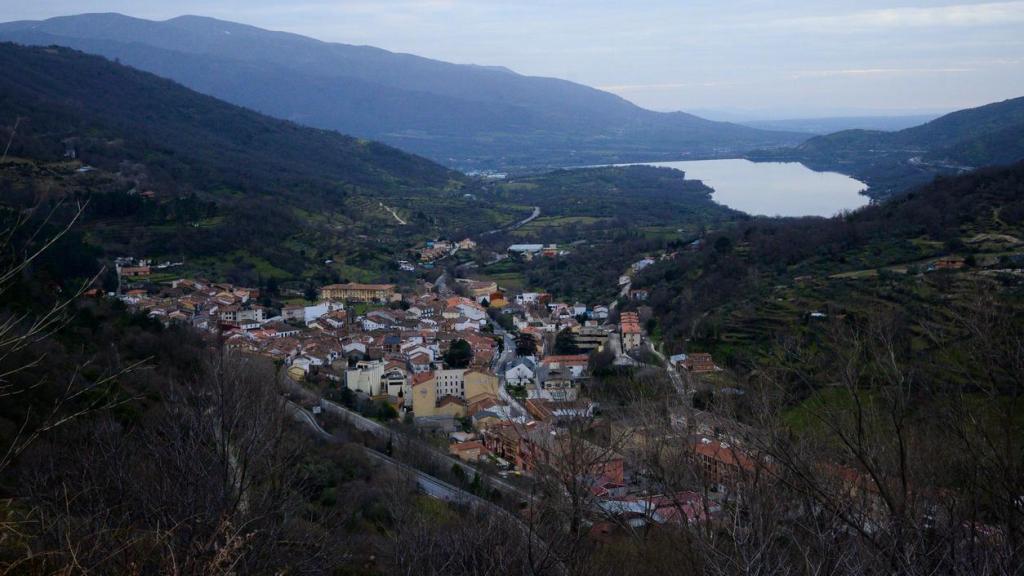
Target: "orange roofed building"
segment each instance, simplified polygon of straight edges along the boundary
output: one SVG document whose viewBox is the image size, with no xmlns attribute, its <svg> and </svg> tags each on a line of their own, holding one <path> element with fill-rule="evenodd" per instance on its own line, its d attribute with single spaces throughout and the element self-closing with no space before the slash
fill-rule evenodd
<svg viewBox="0 0 1024 576">
<path fill-rule="evenodd" d="M 630 350 L 639 347 L 642 343 L 642 331 L 637 313 L 633 312 L 623 312 L 620 317 L 620 329 L 622 340 L 622 346 L 624 350 Z"/>
<path fill-rule="evenodd" d="M 711 355 L 707 353 L 692 353 L 682 362 L 683 367 L 689 371 L 695 373 L 703 373 L 714 372 L 717 368 Z"/>
</svg>

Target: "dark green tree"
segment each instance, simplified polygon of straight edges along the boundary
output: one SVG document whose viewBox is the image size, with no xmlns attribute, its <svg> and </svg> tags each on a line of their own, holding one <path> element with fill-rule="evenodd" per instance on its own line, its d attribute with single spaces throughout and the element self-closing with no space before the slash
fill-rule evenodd
<svg viewBox="0 0 1024 576">
<path fill-rule="evenodd" d="M 516 354 L 519 356 L 532 356 L 536 354 L 537 350 L 537 343 L 535 338 L 532 334 L 526 333 L 519 333 L 516 338 Z"/>
<path fill-rule="evenodd" d="M 450 368 L 464 368 L 468 367 L 473 357 L 473 352 L 469 343 L 464 340 L 460 339 L 453 342 L 444 356 L 445 364 Z"/>
<path fill-rule="evenodd" d="M 561 355 L 574 355 L 579 353 L 580 351 L 576 343 L 574 334 L 567 328 L 559 332 L 555 339 L 554 348 L 554 353 Z"/>
</svg>

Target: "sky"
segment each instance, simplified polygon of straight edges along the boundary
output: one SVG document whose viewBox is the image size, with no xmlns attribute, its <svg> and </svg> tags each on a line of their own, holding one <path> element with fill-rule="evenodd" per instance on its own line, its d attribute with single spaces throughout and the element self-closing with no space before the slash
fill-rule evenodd
<svg viewBox="0 0 1024 576">
<path fill-rule="evenodd" d="M 772 119 L 844 115 L 888 115 L 944 112 L 1024 95 L 1024 2 L 823 0 L 297 0 L 290 2 L 247 0 L 0 0 L 0 21 L 43 18 L 87 12 L 117 12 L 154 20 L 196 14 L 306 35 L 327 41 L 369 45 L 454 62 L 505 66 L 523 74 L 559 77 L 608 90 L 653 110 L 684 110 L 727 119 Z"/>
</svg>

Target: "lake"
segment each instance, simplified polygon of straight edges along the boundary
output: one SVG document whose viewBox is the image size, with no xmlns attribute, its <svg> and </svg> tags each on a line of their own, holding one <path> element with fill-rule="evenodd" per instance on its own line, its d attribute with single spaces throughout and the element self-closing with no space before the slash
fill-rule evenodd
<svg viewBox="0 0 1024 576">
<path fill-rule="evenodd" d="M 783 216 L 832 216 L 841 211 L 855 209 L 868 203 L 868 198 L 858 193 L 867 187 L 864 183 L 836 172 L 816 172 L 799 163 L 756 163 L 743 159 L 726 159 L 720 160 L 686 161 L 647 163 L 646 165 L 674 168 L 685 172 L 688 179 L 700 180 L 715 190 L 713 198 L 716 202 L 752 215 Z"/>
</svg>

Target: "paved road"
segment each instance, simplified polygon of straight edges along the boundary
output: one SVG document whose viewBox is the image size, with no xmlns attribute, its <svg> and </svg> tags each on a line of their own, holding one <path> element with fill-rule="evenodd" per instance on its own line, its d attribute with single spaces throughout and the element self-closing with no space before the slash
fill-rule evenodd
<svg viewBox="0 0 1024 576">
<path fill-rule="evenodd" d="M 522 220 L 512 224 L 499 228 L 482 233 L 481 236 L 486 236 L 498 233 L 504 231 L 511 231 L 522 227 L 529 223 L 540 216 L 541 210 L 539 206 L 535 206 L 530 216 Z"/>
<path fill-rule="evenodd" d="M 520 403 L 508 393 L 504 375 L 505 367 L 515 359 L 515 338 L 494 321 L 489 321 L 492 327 L 495 335 L 502 337 L 504 342 L 503 352 L 496 357 L 492 365 L 492 369 L 499 379 L 499 398 L 511 407 L 512 411 L 512 416 L 516 418 L 528 418 L 528 413 Z"/>
<path fill-rule="evenodd" d="M 304 425 L 312 433 L 320 439 L 328 442 L 335 443 L 340 442 L 337 438 L 322 427 L 311 413 L 302 407 L 290 400 L 285 400 L 285 406 L 287 411 L 292 414 L 294 420 L 299 423 Z"/>
<path fill-rule="evenodd" d="M 433 498 L 447 502 L 467 505 L 478 508 L 487 508 L 500 511 L 505 514 L 505 510 L 479 497 L 425 473 L 374 450 L 367 449 L 366 453 L 369 458 L 385 465 L 390 465 L 395 467 L 402 473 L 415 478 L 418 488 L 425 494 Z"/>
<path fill-rule="evenodd" d="M 497 509 L 506 512 L 502 509 L 472 494 L 441 480 L 409 466 L 368 447 L 364 447 L 367 455 L 371 460 L 388 465 L 394 466 L 401 472 L 414 478 L 419 488 L 427 495 L 443 501 Z M 314 435 L 318 438 L 331 443 L 338 443 L 339 439 L 324 429 L 317 421 L 314 415 L 305 409 L 291 401 L 286 401 L 286 407 L 292 414 L 295 421 L 303 425 Z M 355 422 L 351 422 L 358 428 L 363 429 Z"/>
<path fill-rule="evenodd" d="M 320 403 L 323 410 L 340 417 L 346 422 L 361 431 L 366 432 L 383 439 L 394 437 L 399 437 L 395 432 L 376 421 L 369 419 L 334 402 L 321 398 Z M 523 502 L 530 502 L 533 497 L 530 493 L 499 478 L 485 475 L 481 473 L 482 478 L 486 478 L 488 483 L 499 490 L 503 495 L 512 496 Z M 481 471 L 458 459 L 436 451 L 430 451 L 435 463 L 443 469 L 449 469 L 454 466 L 460 467 L 470 478 Z"/>
<path fill-rule="evenodd" d="M 528 527 L 518 516 L 491 502 L 409 466 L 375 450 L 365 447 L 365 452 L 369 458 L 379 463 L 396 467 L 402 473 L 412 476 L 423 493 L 438 500 L 463 505 L 497 514 L 520 529 L 523 535 L 542 551 L 547 551 L 547 544 Z M 286 405 L 296 421 L 303 424 L 314 435 L 329 442 L 339 442 L 337 438 L 322 428 L 311 413 L 293 402 L 286 400 Z M 357 414 L 348 413 L 357 417 L 349 421 L 359 429 L 371 430 L 384 427 Z M 521 490 L 491 477 L 490 483 L 500 488 L 505 488 L 518 493 Z M 554 567 L 560 573 L 565 573 L 564 567 L 560 564 Z M 344 408 L 326 400 L 328 405 L 333 405 L 347 412 Z M 532 501 L 532 495 L 527 495 L 526 501 Z M 453 461 L 457 464 L 464 465 L 458 461 Z M 475 474 L 475 469 L 469 468 Z"/>
<path fill-rule="evenodd" d="M 671 381 L 679 396 L 684 400 L 689 400 L 689 391 L 677 369 L 666 358 L 662 353 L 651 345 L 649 341 L 645 345 L 664 363 L 665 369 Z"/>
</svg>

